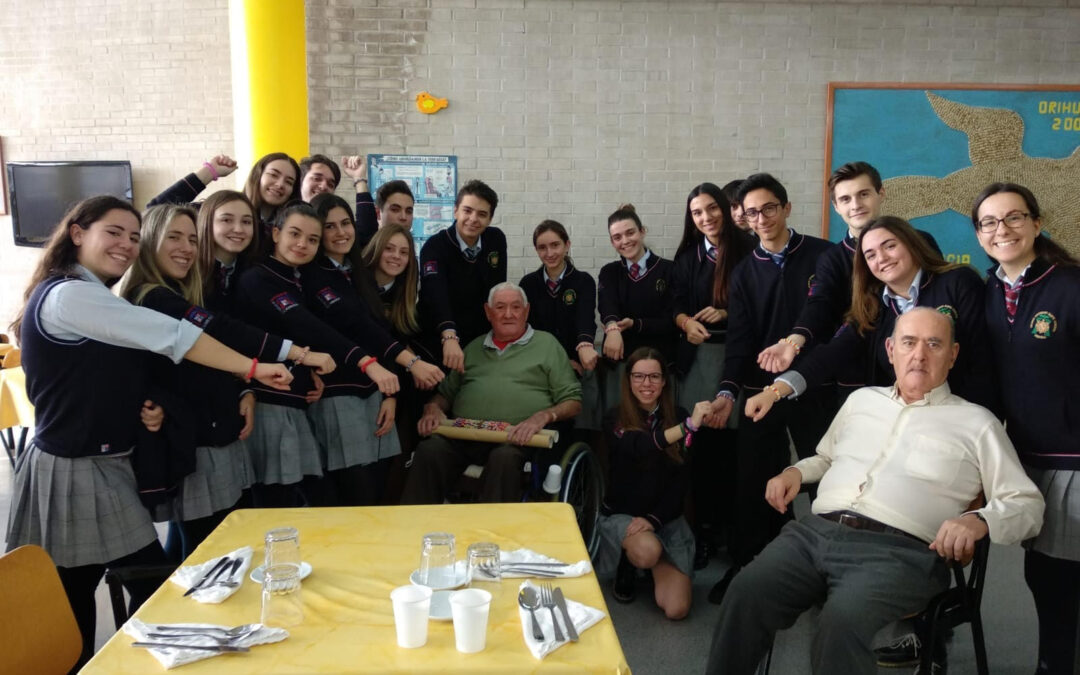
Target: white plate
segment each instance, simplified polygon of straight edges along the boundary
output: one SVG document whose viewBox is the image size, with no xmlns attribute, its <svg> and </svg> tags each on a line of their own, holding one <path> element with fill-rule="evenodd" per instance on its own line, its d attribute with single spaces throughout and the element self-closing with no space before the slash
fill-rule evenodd
<svg viewBox="0 0 1080 675">
<path fill-rule="evenodd" d="M 430 586 L 434 591 L 446 590 L 450 590 L 462 587 L 468 583 L 466 565 L 465 561 L 457 561 L 454 568 L 455 578 L 448 583 L 444 584 Z M 419 570 L 417 569 L 411 573 L 409 579 L 412 584 L 420 586 L 426 585 L 419 582 Z"/>
<path fill-rule="evenodd" d="M 259 584 L 263 583 L 263 575 L 264 565 L 259 565 L 251 570 L 249 576 L 251 580 Z M 306 562 L 300 562 L 299 573 L 300 579 L 304 579 L 310 575 L 312 571 L 312 566 Z"/>
<path fill-rule="evenodd" d="M 432 593 L 429 615 L 429 620 L 444 621 L 452 621 L 452 613 L 450 603 L 450 597 L 454 591 L 450 590 L 443 590 Z"/>
</svg>

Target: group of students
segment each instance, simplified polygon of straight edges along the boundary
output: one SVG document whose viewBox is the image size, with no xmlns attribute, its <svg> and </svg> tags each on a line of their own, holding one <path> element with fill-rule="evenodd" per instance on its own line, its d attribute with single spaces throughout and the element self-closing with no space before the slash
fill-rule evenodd
<svg viewBox="0 0 1080 675">
<path fill-rule="evenodd" d="M 7 544 L 40 543 L 54 557 L 90 654 L 94 628 L 93 592 L 106 566 L 166 561 L 151 522 L 171 520 L 169 554 L 180 560 L 237 506 L 362 505 L 395 500 L 393 463 L 416 446 L 418 410 L 447 371 L 464 369 L 462 346 L 488 332 L 483 306 L 490 288 L 507 279 L 507 238 L 491 224 L 499 200 L 494 190 L 477 180 L 467 182 L 456 197 L 453 225 L 429 239 L 417 256 L 411 232 L 413 196 L 406 183 L 394 180 L 369 193 L 364 157 L 295 159 L 274 152 L 255 163 L 242 193 L 224 189 L 196 204 L 206 186 L 237 169 L 229 157 L 215 156 L 154 199 L 144 215 L 122 200 L 102 196 L 79 203 L 60 223 L 35 273 L 15 325 L 37 418 L 35 440 L 19 462 Z M 768 173 L 725 185 L 700 184 L 687 197 L 683 233 L 673 261 L 646 246 L 646 228 L 632 205 L 620 206 L 607 220 L 616 259 L 602 267 L 597 281 L 572 265 L 568 229 L 549 219 L 536 226 L 532 238 L 541 266 L 521 279 L 533 328 L 555 334 L 583 385 L 583 410 L 576 423 L 604 445 L 609 471 L 597 568 L 614 571 L 616 599 L 633 600 L 638 568 L 652 570 L 657 604 L 674 620 L 689 612 L 695 553 L 722 531 L 735 564 L 709 595 L 718 603 L 732 577 L 774 537 L 785 521 L 763 499 L 765 482 L 788 465 L 789 432 L 800 457 L 810 456 L 846 392 L 854 386 L 891 384 L 883 343 L 898 315 L 915 306 L 932 306 L 953 317 L 962 357 L 948 378 L 953 391 L 1002 415 L 1022 460 L 1047 496 L 1047 525 L 1028 552 L 1024 568 L 1040 617 L 1040 662 L 1054 665 L 1074 653 L 1080 588 L 1076 427 L 1069 365 L 1078 365 L 1078 262 L 1042 234 L 1038 205 L 1030 191 L 1015 184 L 992 184 L 976 199 L 972 214 L 978 240 L 995 264 L 985 285 L 971 268 L 945 263 L 932 237 L 880 212 L 884 193 L 878 171 L 862 162 L 841 166 L 829 181 L 833 204 L 850 230 L 835 244 L 790 229 L 787 190 Z M 175 492 L 142 450 L 156 443 L 178 461 Z M 335 194 L 343 169 L 355 186 L 355 207 Z M 129 586 L 134 607 L 154 589 Z M 597 350 L 597 309 L 603 326 L 602 346 Z M 119 280 L 120 300 L 107 289 Z"/>
</svg>

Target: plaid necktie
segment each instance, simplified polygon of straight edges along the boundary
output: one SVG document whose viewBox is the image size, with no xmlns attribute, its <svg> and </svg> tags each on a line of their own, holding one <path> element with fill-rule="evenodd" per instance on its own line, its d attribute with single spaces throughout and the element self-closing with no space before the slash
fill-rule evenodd
<svg viewBox="0 0 1080 675">
<path fill-rule="evenodd" d="M 776 253 L 767 252 L 770 257 L 774 263 L 778 266 L 782 268 L 784 265 L 786 257 L 786 252 Z"/>
<path fill-rule="evenodd" d="M 711 263 L 715 264 L 717 261 L 717 255 L 716 248 L 714 247 L 706 250 L 706 256 Z"/>
<path fill-rule="evenodd" d="M 559 286 L 559 282 L 554 280 L 548 279 L 547 284 L 549 288 L 552 293 L 556 292 Z"/>
<path fill-rule="evenodd" d="M 641 275 L 641 271 L 638 264 L 635 263 L 630 265 L 629 272 L 632 279 L 635 280 L 639 279 Z"/>
<path fill-rule="evenodd" d="M 655 413 L 650 413 L 646 419 L 646 424 L 650 430 L 654 428 L 656 423 L 656 417 Z"/>
<path fill-rule="evenodd" d="M 471 247 L 466 247 L 464 250 L 464 254 L 466 259 L 471 262 L 476 261 L 479 251 L 479 249 Z"/>
<path fill-rule="evenodd" d="M 1008 315 L 1007 318 L 1010 323 L 1013 323 L 1017 309 L 1018 303 L 1018 299 L 1023 283 L 1022 275 L 1017 281 L 1015 285 L 1003 284 L 1004 288 L 1005 302 L 1006 310 Z"/>
</svg>

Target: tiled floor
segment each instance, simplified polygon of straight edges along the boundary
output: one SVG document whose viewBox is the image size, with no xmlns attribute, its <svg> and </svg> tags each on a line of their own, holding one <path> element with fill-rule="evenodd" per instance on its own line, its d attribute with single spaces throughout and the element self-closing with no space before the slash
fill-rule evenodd
<svg viewBox="0 0 1080 675">
<path fill-rule="evenodd" d="M 698 673 L 703 671 L 718 610 L 705 599 L 709 590 L 726 569 L 727 563 L 722 555 L 696 576 L 694 583 L 694 605 L 689 618 L 678 622 L 667 621 L 643 588 L 636 601 L 626 606 L 615 602 L 605 583 L 605 595 L 612 618 L 630 666 L 637 674 Z M 983 609 L 991 671 L 996 675 L 1028 675 L 1034 671 L 1036 624 L 1033 604 L 1022 577 L 1022 551 L 1016 547 L 996 546 L 992 547 Z M 780 634 L 777 638 L 772 673 L 780 675 L 798 675 L 809 673 L 808 656 L 814 623 L 812 615 L 804 615 L 793 628 Z M 950 647 L 950 674 L 961 675 L 975 672 L 970 630 L 960 627 Z M 103 584 L 98 591 L 98 648 L 111 635 L 113 626 L 108 597 Z M 6 524 L 12 489 L 12 471 L 5 456 L 0 463 L 0 523 Z M 882 669 L 880 673 L 897 675 L 911 671 Z"/>
</svg>

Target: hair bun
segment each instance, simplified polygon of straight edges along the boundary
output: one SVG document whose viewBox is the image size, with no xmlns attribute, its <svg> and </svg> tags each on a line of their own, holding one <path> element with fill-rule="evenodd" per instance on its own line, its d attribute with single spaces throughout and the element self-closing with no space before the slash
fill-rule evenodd
<svg viewBox="0 0 1080 675">
<path fill-rule="evenodd" d="M 636 209 L 632 203 L 626 203 L 621 205 L 616 209 L 619 211 L 628 211 L 636 213 Z"/>
</svg>

